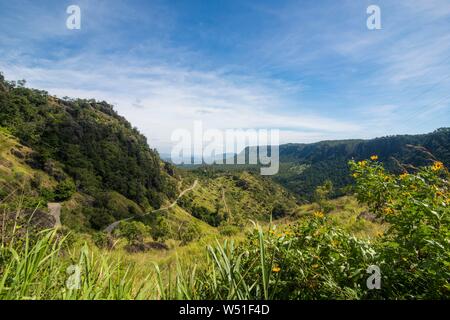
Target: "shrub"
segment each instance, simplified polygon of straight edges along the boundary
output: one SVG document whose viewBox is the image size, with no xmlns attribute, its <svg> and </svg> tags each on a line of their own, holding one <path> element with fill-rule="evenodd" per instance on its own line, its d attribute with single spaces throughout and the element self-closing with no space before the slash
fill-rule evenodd
<svg viewBox="0 0 450 320">
<path fill-rule="evenodd" d="M 222 225 L 224 226 L 220 226 L 219 229 L 220 234 L 226 236 L 231 236 L 235 235 L 239 233 L 241 229 L 238 227 L 234 225 Z"/>
<path fill-rule="evenodd" d="M 132 245 L 143 243 L 144 239 L 150 232 L 150 227 L 146 226 L 142 222 L 134 221 L 129 222 L 125 221 L 121 221 L 119 225 L 118 232 L 119 235 L 126 238 L 129 244 Z"/>
<path fill-rule="evenodd" d="M 178 234 L 178 238 L 181 242 L 182 245 L 185 245 L 199 238 L 200 236 L 200 232 L 201 232 L 199 228 L 196 224 L 189 222 L 188 223 L 184 223 L 179 227 Z"/>
<path fill-rule="evenodd" d="M 326 213 L 327 213 L 333 210 L 333 207 L 328 201 L 333 192 L 333 185 L 331 181 L 332 180 L 326 180 L 323 185 L 318 186 L 315 190 L 314 196 L 315 200 L 319 205 L 320 206 L 320 210 Z"/>
<path fill-rule="evenodd" d="M 448 171 L 441 162 L 435 162 L 431 166 L 420 168 L 414 173 L 405 172 L 398 176 L 387 173 L 381 164 L 376 161 L 377 157 L 373 156 L 371 160 L 350 163 L 354 178 L 356 182 L 356 193 L 359 200 L 367 204 L 372 211 L 381 219 L 388 223 L 388 228 L 379 242 L 378 247 L 379 254 L 378 263 L 384 275 L 382 290 L 384 296 L 403 298 L 435 298 L 450 297 L 450 286 L 448 282 L 450 278 L 450 188 Z"/>
<path fill-rule="evenodd" d="M 273 208 L 271 214 L 272 214 L 272 218 L 275 219 L 281 218 L 287 215 L 288 213 L 288 209 L 284 205 L 280 203 L 276 203 Z"/>
<path fill-rule="evenodd" d="M 86 207 L 88 208 L 83 208 L 83 213 L 89 217 L 89 221 L 92 228 L 96 230 L 100 230 L 112 223 L 114 222 L 114 218 L 113 217 L 109 211 L 103 208 L 92 208 Z"/>
<path fill-rule="evenodd" d="M 76 192 L 76 188 L 74 183 L 72 179 L 68 178 L 64 180 L 60 182 L 59 182 L 54 191 L 54 199 L 57 201 L 63 201 L 67 200 Z"/>
<path fill-rule="evenodd" d="M 218 212 L 219 211 L 213 212 L 215 211 L 211 211 L 207 208 L 202 206 L 193 206 L 191 210 L 192 210 L 192 215 L 197 218 L 209 224 L 209 225 L 217 227 L 224 218 L 225 217 Z"/>
<path fill-rule="evenodd" d="M 97 232 L 93 234 L 92 238 L 96 246 L 103 249 L 106 248 L 110 249 L 111 248 L 113 244 L 111 236 L 105 232 Z"/>
<path fill-rule="evenodd" d="M 152 225 L 150 233 L 151 233 L 152 238 L 158 241 L 160 241 L 165 240 L 171 236 L 171 230 L 170 225 L 167 220 L 163 217 L 162 216 L 158 216 L 155 223 L 153 224 Z"/>
</svg>

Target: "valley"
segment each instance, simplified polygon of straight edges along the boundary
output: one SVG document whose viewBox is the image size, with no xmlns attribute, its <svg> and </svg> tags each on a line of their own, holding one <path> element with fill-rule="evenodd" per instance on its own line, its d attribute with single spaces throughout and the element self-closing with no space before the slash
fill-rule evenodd
<svg viewBox="0 0 450 320">
<path fill-rule="evenodd" d="M 280 172 L 273 176 L 261 176 L 259 165 L 212 165 L 178 166 L 161 159 L 157 151 L 149 146 L 145 137 L 106 102 L 80 99 L 61 99 L 44 92 L 10 82 L 0 77 L 0 185 L 1 235 L 0 298 L 20 299 L 31 295 L 37 298 L 80 299 L 372 299 L 449 296 L 448 272 L 440 273 L 449 264 L 449 202 L 450 128 L 442 128 L 428 134 L 393 136 L 367 140 L 326 141 L 309 144 L 288 144 L 280 146 Z M 373 292 L 364 287 L 367 266 L 379 263 L 390 278 L 382 291 Z M 81 279 L 84 290 L 61 290 L 66 269 L 73 264 L 91 269 Z M 35 262 L 33 273 L 22 267 Z M 408 277 L 410 268 L 417 270 L 417 277 Z M 424 279 L 428 281 L 429 289 L 424 289 Z M 248 153 L 252 146 L 242 151 Z"/>
</svg>

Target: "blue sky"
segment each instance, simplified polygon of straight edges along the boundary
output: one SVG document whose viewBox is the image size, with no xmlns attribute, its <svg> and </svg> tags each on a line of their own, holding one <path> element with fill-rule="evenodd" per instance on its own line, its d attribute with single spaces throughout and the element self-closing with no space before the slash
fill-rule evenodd
<svg viewBox="0 0 450 320">
<path fill-rule="evenodd" d="M 364 138 L 403 133 L 424 133 L 450 124 L 450 0 L 387 1 L 383 0 L 313 1 L 223 1 L 112 1 L 10 1 L 0 0 L 0 69 L 9 80 L 26 79 L 29 86 L 46 90 L 57 96 L 92 98 L 108 101 L 147 136 L 150 145 L 165 153 L 171 149 L 170 135 L 177 128 L 191 129 L 195 120 L 203 120 L 205 127 L 218 129 L 233 128 L 277 128 L 281 130 L 281 142 L 309 142 L 327 139 Z M 373 3 L 381 8 L 382 30 L 368 30 L 366 26 L 366 8 Z M 81 8 L 81 30 L 67 30 L 66 25 L 66 8 L 73 3 Z"/>
</svg>

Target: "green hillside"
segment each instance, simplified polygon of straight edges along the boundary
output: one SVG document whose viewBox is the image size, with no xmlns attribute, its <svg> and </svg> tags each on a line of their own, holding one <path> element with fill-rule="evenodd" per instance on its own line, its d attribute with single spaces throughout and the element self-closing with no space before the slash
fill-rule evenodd
<svg viewBox="0 0 450 320">
<path fill-rule="evenodd" d="M 190 172 L 198 178 L 200 182 L 200 186 L 191 193 L 184 196 L 179 202 L 180 206 L 191 212 L 193 216 L 203 220 L 214 226 L 218 226 L 222 224 L 229 224 L 239 226 L 246 224 L 250 220 L 268 221 L 271 218 L 279 218 L 291 214 L 295 210 L 296 206 L 295 197 L 286 190 L 269 179 L 248 171 L 236 172 L 216 172 L 205 167 Z"/>
<path fill-rule="evenodd" d="M 273 213 L 275 217 L 287 216 L 296 206 L 294 199 L 288 192 L 268 179 L 250 173 L 224 174 L 212 175 L 203 171 L 185 172 L 161 160 L 157 152 L 149 147 L 145 138 L 127 121 L 113 110 L 112 106 L 105 102 L 67 98 L 61 99 L 52 96 L 45 92 L 24 87 L 24 82 L 16 83 L 7 81 L 0 77 L 0 119 L 1 137 L 0 146 L 4 160 L 0 168 L 5 173 L 0 176 L 0 184 L 4 197 L 11 191 L 6 182 L 17 182 L 17 174 L 29 175 L 29 195 L 37 201 L 43 209 L 49 201 L 62 203 L 61 220 L 63 225 L 70 229 L 85 232 L 103 229 L 115 221 L 132 218 L 151 227 L 156 238 L 180 238 L 179 228 L 194 232 L 197 226 L 207 233 L 214 227 L 229 225 L 242 226 L 250 220 L 268 221 Z M 199 185 L 179 199 L 176 198 L 197 180 Z"/>
<path fill-rule="evenodd" d="M 317 186 L 322 184 L 327 180 L 331 180 L 335 188 L 335 196 L 346 194 L 344 187 L 352 183 L 347 162 L 352 159 L 357 160 L 367 159 L 372 155 L 377 155 L 379 160 L 383 162 L 388 170 L 395 173 L 400 173 L 406 170 L 411 171 L 418 167 L 428 165 L 435 160 L 440 160 L 446 165 L 450 165 L 450 128 L 441 128 L 430 134 L 418 135 L 407 135 L 391 136 L 367 140 L 326 141 L 312 144 L 289 144 L 280 146 L 280 159 L 281 163 L 279 175 L 273 176 L 275 180 L 304 199 L 311 200 L 314 191 Z"/>
<path fill-rule="evenodd" d="M 400 173 L 405 170 L 416 171 L 418 167 L 428 165 L 434 161 L 439 160 L 448 166 L 450 162 L 450 128 L 441 128 L 431 133 L 418 135 L 405 135 L 389 136 L 367 140 L 343 140 L 325 141 L 307 144 L 301 144 L 293 143 L 280 145 L 279 149 L 280 161 L 279 173 L 270 177 L 296 195 L 298 199 L 305 201 L 313 201 L 315 189 L 329 179 L 334 185 L 333 197 L 338 197 L 346 194 L 349 189 L 345 188 L 353 183 L 348 166 L 348 160 L 359 160 L 366 159 L 373 155 L 377 155 L 391 173 Z M 237 171 L 246 171 L 259 172 L 259 165 L 212 165 L 213 169 L 218 172 Z M 248 154 L 249 150 L 258 147 L 250 147 L 241 152 Z M 191 171 L 199 166 L 190 166 Z"/>
<path fill-rule="evenodd" d="M 148 147 L 146 139 L 122 117 L 117 114 L 108 103 L 91 100 L 56 99 L 45 92 L 26 88 L 0 79 L 0 126 L 5 127 L 25 145 L 30 147 L 36 152 L 29 165 L 45 170 L 59 180 L 67 178 L 63 173 L 53 170 L 53 162 L 58 160 L 66 174 L 74 180 L 79 190 L 91 195 L 105 189 L 117 191 L 145 208 L 150 207 L 159 207 L 165 197 L 174 197 L 173 186 L 169 182 L 156 152 Z"/>
<path fill-rule="evenodd" d="M 23 145 L 12 135 L 4 128 L 0 127 L 0 199 L 4 199 L 9 194 L 15 190 L 26 190 L 31 196 L 40 197 L 39 189 L 47 189 L 56 188 L 58 184 L 54 178 L 48 175 L 45 171 L 33 168 L 28 165 L 27 161 L 32 153 L 31 149 Z"/>
</svg>

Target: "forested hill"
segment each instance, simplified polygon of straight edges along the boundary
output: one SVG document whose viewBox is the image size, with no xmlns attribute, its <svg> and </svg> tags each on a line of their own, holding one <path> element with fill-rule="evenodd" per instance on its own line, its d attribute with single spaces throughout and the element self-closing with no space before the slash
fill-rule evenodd
<svg viewBox="0 0 450 320">
<path fill-rule="evenodd" d="M 57 202 L 61 204 L 60 220 L 64 227 L 83 232 L 102 230 L 116 221 L 130 218 L 145 223 L 157 237 L 185 240 L 180 230 L 192 230 L 191 235 L 201 232 L 216 232 L 215 227 L 232 224 L 236 228 L 241 227 L 249 219 L 269 220 L 272 214 L 280 218 L 294 211 L 296 205 L 295 198 L 271 180 L 247 173 L 209 175 L 204 172 L 193 173 L 180 170 L 161 160 L 157 152 L 149 147 L 145 138 L 122 117 L 118 115 L 108 103 L 81 99 L 57 98 L 43 91 L 27 88 L 24 82 L 8 82 L 0 74 L 0 200 L 13 197 L 17 190 L 27 198 L 21 205 L 29 215 L 37 208 L 45 212 L 48 203 Z M 9 201 L 8 206 L 15 207 L 14 201 Z"/>
<path fill-rule="evenodd" d="M 122 117 L 117 114 L 109 104 L 92 100 L 59 99 L 49 95 L 44 91 L 25 88 L 23 82 L 8 82 L 0 73 L 0 126 L 19 139 L 22 144 L 31 148 L 34 152 L 28 163 L 34 168 L 43 170 L 58 181 L 65 181 L 68 189 L 74 184 L 77 191 L 96 197 L 100 193 L 106 191 L 114 191 L 137 203 L 142 209 L 159 207 L 164 199 L 174 197 L 175 193 L 175 186 L 168 173 L 172 172 L 168 165 L 161 161 L 156 151 L 149 148 L 146 139 Z"/>
<path fill-rule="evenodd" d="M 406 135 L 390 136 L 368 140 L 354 140 L 326 141 L 309 144 L 288 144 L 280 146 L 280 173 L 272 177 L 301 198 L 311 199 L 316 187 L 328 179 L 332 181 L 335 187 L 335 196 L 344 193 L 343 187 L 352 183 L 348 167 L 348 160 L 353 159 L 358 160 L 367 159 L 372 155 L 376 155 L 391 172 L 400 172 L 405 169 L 410 171 L 419 166 L 428 165 L 434 159 L 442 161 L 446 166 L 450 165 L 450 128 L 442 128 L 428 134 L 416 135 Z"/>
</svg>

